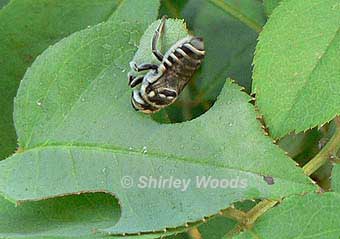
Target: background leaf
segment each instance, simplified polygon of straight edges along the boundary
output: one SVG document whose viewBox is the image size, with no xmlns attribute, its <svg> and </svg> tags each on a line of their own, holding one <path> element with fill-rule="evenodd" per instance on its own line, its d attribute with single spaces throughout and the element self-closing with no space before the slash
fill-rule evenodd
<svg viewBox="0 0 340 239">
<path fill-rule="evenodd" d="M 269 16 L 270 16 L 272 12 L 279 4 L 282 0 L 263 0 L 264 5 L 265 7 L 265 11 L 268 17 Z"/>
<path fill-rule="evenodd" d="M 173 18 L 182 18 L 181 15 L 182 15 L 181 13 L 183 9 L 188 2 L 190 0 L 161 0 L 161 2 L 160 15 L 159 13 L 160 18 L 165 15 L 170 17 Z"/>
<path fill-rule="evenodd" d="M 13 99 L 16 94 L 19 83 L 23 76 L 27 68 L 40 53 L 50 45 L 55 43 L 71 33 L 77 31 L 86 27 L 106 20 L 113 12 L 117 5 L 118 1 L 114 0 L 102 0 L 96 1 L 76 0 L 70 1 L 66 0 L 56 1 L 42 0 L 38 1 L 34 0 L 12 0 L 8 6 L 0 11 L 0 27 L 1 31 L 0 38 L 0 92 L 1 96 L 0 103 L 0 160 L 14 152 L 17 146 L 17 139 L 13 123 Z"/>
<path fill-rule="evenodd" d="M 338 239 L 340 234 L 339 222 L 340 208 L 340 196 L 336 193 L 325 193 L 323 194 L 310 194 L 303 196 L 294 196 L 284 199 L 282 203 L 272 209 L 260 218 L 258 220 L 253 228 L 235 237 L 238 239 L 250 239 L 254 238 L 269 239 L 275 238 L 280 239 L 294 238 L 327 239 Z"/>
<path fill-rule="evenodd" d="M 6 5 L 9 1 L 10 0 L 0 0 L 0 9 Z"/>
<path fill-rule="evenodd" d="M 221 239 L 228 231 L 232 230 L 237 223 L 234 221 L 228 218 L 221 216 L 219 216 L 211 220 L 204 224 L 199 227 L 199 230 L 203 238 L 204 239 Z"/>
<path fill-rule="evenodd" d="M 313 127 L 322 125 L 335 117 L 340 112 L 338 107 L 340 86 L 339 80 L 340 74 L 340 60 L 338 56 L 340 52 L 340 5 L 338 0 L 310 0 L 294 1 L 289 0 L 284 2 L 275 10 L 260 37 L 254 61 L 254 91 L 257 95 L 257 105 L 273 137 L 278 138 L 292 131 L 299 132 Z"/>
<path fill-rule="evenodd" d="M 23 151 L 0 163 L 0 190 L 5 197 L 13 201 L 37 200 L 67 194 L 98 191 L 109 192 L 117 196 L 122 207 L 122 216 L 116 226 L 103 230 L 109 233 L 136 233 L 142 231 L 155 231 L 182 226 L 187 222 L 198 222 L 205 216 L 213 215 L 233 202 L 248 198 L 267 197 L 276 198 L 299 192 L 312 191 L 316 189 L 298 167 L 264 136 L 258 122 L 252 105 L 248 103 L 249 97 L 234 84 L 228 81 L 213 109 L 195 120 L 179 124 L 166 125 L 157 123 L 148 116 L 134 111 L 130 104 L 131 89 L 127 86 L 128 63 L 133 57 L 137 43 L 144 30 L 136 24 L 120 22 L 116 20 L 74 34 L 45 51 L 26 74 L 20 86 L 16 101 L 15 116 L 19 139 Z M 245 187 L 221 189 L 208 188 L 203 190 L 192 185 L 185 191 L 133 187 L 129 189 L 125 188 L 120 184 L 122 176 L 131 176 L 137 183 L 140 176 L 169 177 L 182 178 L 184 174 L 194 182 L 196 176 L 211 175 L 220 179 L 228 176 L 228 180 L 246 180 L 249 185 Z M 268 185 L 262 177 L 265 175 L 274 177 L 275 185 Z M 170 32 L 183 31 L 183 24 L 176 25 Z M 139 15 L 145 17 L 142 11 Z"/>
<path fill-rule="evenodd" d="M 247 26 L 239 20 L 230 15 L 225 9 L 215 5 L 210 1 L 195 0 L 189 2 L 183 11 L 184 19 L 188 20 L 189 28 L 193 30 L 196 35 L 201 36 L 205 39 L 206 53 L 205 62 L 200 75 L 193 81 L 198 91 L 202 94 L 202 98 L 206 100 L 214 100 L 218 94 L 223 85 L 222 79 L 226 76 L 230 77 L 236 81 L 241 85 L 249 89 L 251 82 L 251 64 L 254 50 L 256 44 L 257 32 Z M 263 10 L 260 3 L 253 3 L 258 8 L 254 8 L 254 12 L 258 11 L 258 15 Z"/>
</svg>

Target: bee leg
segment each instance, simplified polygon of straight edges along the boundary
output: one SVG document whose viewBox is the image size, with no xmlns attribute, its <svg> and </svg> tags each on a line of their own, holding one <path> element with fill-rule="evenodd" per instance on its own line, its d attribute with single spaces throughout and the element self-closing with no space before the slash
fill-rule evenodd
<svg viewBox="0 0 340 239">
<path fill-rule="evenodd" d="M 142 83 L 144 76 L 140 76 L 138 77 L 134 76 L 131 74 L 129 74 L 128 77 L 129 80 L 128 85 L 132 88 L 133 88 L 139 84 Z"/>
<path fill-rule="evenodd" d="M 130 62 L 130 67 L 137 72 L 148 70 L 152 70 L 150 69 L 156 70 L 158 69 L 158 65 L 154 64 L 149 64 L 149 63 L 138 65 L 134 62 Z"/>
<path fill-rule="evenodd" d="M 157 48 L 158 40 L 159 42 L 161 32 L 163 32 L 166 19 L 166 16 L 163 16 L 163 17 L 160 24 L 157 28 L 153 37 L 152 42 L 152 52 L 156 58 L 160 61 L 164 60 L 163 59 L 163 57 L 162 53 L 159 52 Z"/>
</svg>

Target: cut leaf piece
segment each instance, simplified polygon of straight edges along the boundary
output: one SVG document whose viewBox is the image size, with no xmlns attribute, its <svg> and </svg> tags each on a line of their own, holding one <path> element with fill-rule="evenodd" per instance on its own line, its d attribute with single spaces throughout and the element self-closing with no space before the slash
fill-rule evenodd
<svg viewBox="0 0 340 239">
<path fill-rule="evenodd" d="M 281 204 L 273 208 L 267 213 L 260 217 L 253 228 L 235 237 L 237 239 L 251 239 L 255 238 L 268 239 L 306 238 L 313 239 L 338 239 L 340 234 L 339 222 L 340 218 L 340 195 L 336 193 L 325 193 L 320 195 L 315 193 L 302 196 L 294 196 L 284 199 Z"/>
<path fill-rule="evenodd" d="M 157 123 L 148 116 L 134 111 L 130 104 L 131 89 L 127 86 L 128 63 L 133 57 L 142 29 L 138 25 L 114 21 L 110 21 L 72 35 L 49 49 L 39 57 L 25 76 L 18 93 L 15 113 L 16 126 L 24 152 L 15 154 L 10 158 L 0 163 L 0 193 L 10 200 L 18 202 L 43 199 L 73 193 L 99 191 L 113 194 L 117 197 L 122 208 L 122 216 L 116 225 L 101 231 L 112 234 L 134 233 L 155 231 L 182 226 L 186 223 L 200 221 L 203 217 L 215 214 L 233 202 L 249 198 L 278 198 L 292 194 L 312 191 L 316 188 L 295 164 L 263 134 L 248 96 L 240 91 L 240 87 L 228 81 L 213 108 L 200 117 L 189 122 L 167 125 Z M 188 188 L 158 188 L 137 186 L 141 176 L 156 178 L 188 180 Z M 204 175 L 206 180 L 210 177 L 216 178 L 212 186 L 196 186 L 197 177 L 204 180 Z M 274 178 L 274 185 L 269 185 L 262 176 L 270 176 Z M 174 31 L 180 32 L 184 30 L 182 23 L 176 25 L 174 20 Z M 127 180 L 134 183 L 130 188 L 120 183 Z M 224 187 L 214 188 L 218 180 L 224 181 Z"/>
<path fill-rule="evenodd" d="M 114 0 L 91 1 L 83 0 L 60 0 L 56 2 L 48 0 L 42 0 L 38 1 L 34 0 L 12 0 L 5 8 L 0 11 L 0 27 L 1 31 L 0 38 L 0 111 L 0 161 L 14 152 L 17 146 L 17 138 L 13 123 L 13 100 L 16 94 L 19 83 L 27 69 L 38 55 L 49 46 L 72 33 L 103 21 L 107 20 L 116 8 L 118 1 Z M 0 7 L 6 1 L 0 0 Z"/>
<path fill-rule="evenodd" d="M 279 138 L 293 131 L 300 132 L 323 124 L 331 120 L 339 113 L 340 87 L 340 55 L 340 5 L 338 0 L 307 0 L 295 1 L 289 0 L 281 3 L 271 16 L 264 30 L 260 35 L 259 43 L 256 49 L 253 90 L 257 96 L 257 104 L 273 137 Z"/>
</svg>

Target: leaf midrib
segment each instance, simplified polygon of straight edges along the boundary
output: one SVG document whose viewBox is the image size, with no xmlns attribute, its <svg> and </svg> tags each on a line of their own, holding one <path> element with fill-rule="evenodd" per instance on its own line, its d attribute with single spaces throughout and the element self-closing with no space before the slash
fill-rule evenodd
<svg viewBox="0 0 340 239">
<path fill-rule="evenodd" d="M 31 151 L 51 149 L 60 149 L 64 150 L 70 149 L 91 150 L 95 150 L 105 152 L 109 152 L 128 155 L 136 155 L 140 157 L 142 156 L 144 157 L 146 156 L 159 161 L 159 158 L 166 161 L 176 161 L 187 162 L 191 164 L 209 166 L 209 167 L 226 169 L 233 170 L 237 172 L 241 172 L 253 174 L 259 176 L 263 176 L 263 174 L 240 168 L 234 167 L 218 164 L 212 164 L 211 160 L 203 160 L 206 158 L 202 158 L 199 160 L 188 157 L 180 157 L 176 155 L 170 155 L 152 152 L 144 153 L 136 150 L 132 150 L 124 148 L 119 148 L 112 145 L 87 144 L 82 143 L 69 145 L 55 143 L 48 145 L 39 145 L 19 153 L 14 154 L 13 156 L 26 153 Z M 275 178 L 280 179 L 286 181 L 291 181 L 291 180 L 273 175 L 270 175 Z M 294 181 L 296 183 L 306 185 L 306 182 Z"/>
</svg>

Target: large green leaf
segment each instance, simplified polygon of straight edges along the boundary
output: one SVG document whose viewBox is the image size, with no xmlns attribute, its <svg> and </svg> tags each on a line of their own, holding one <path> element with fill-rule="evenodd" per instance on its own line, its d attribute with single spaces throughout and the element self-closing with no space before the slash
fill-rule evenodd
<svg viewBox="0 0 340 239">
<path fill-rule="evenodd" d="M 340 235 L 340 229 L 339 225 L 340 215 L 340 195 L 336 193 L 325 193 L 320 195 L 315 193 L 302 196 L 293 196 L 286 199 L 279 205 L 272 209 L 260 218 L 252 229 L 237 236 L 234 238 L 241 239 L 254 239 L 252 238 L 269 239 L 305 238 L 314 239 L 338 239 Z"/>
<path fill-rule="evenodd" d="M 0 102 L 0 160 L 14 152 L 17 145 L 17 139 L 13 123 L 13 99 L 17 91 L 18 86 L 27 68 L 40 53 L 50 45 L 58 41 L 71 33 L 105 20 L 110 16 L 116 7 L 118 0 L 102 0 L 98 1 L 76 0 L 71 1 L 65 0 L 58 1 L 42 0 L 38 1 L 34 0 L 12 0 L 6 7 L 0 11 L 0 27 L 1 31 L 0 38 L 0 93 L 1 97 Z"/>
<path fill-rule="evenodd" d="M 277 198 L 316 189 L 310 181 L 294 163 L 263 134 L 248 96 L 240 91 L 240 87 L 228 81 L 213 108 L 197 119 L 179 124 L 160 124 L 152 120 L 150 116 L 135 112 L 130 105 L 131 90 L 127 85 L 128 62 L 132 59 L 144 28 L 138 24 L 124 23 L 117 16 L 114 20 L 74 34 L 58 43 L 44 52 L 27 72 L 20 86 L 15 105 L 15 119 L 20 145 L 24 150 L 0 163 L 0 193 L 8 199 L 17 203 L 85 192 L 105 192 L 117 196 L 121 206 L 121 217 L 116 225 L 99 231 L 114 234 L 160 231 L 164 229 L 182 226 L 187 222 L 200 221 L 203 217 L 215 214 L 233 202 L 248 198 Z M 186 190 L 137 187 L 137 183 L 141 176 L 185 179 L 192 181 Z M 227 188 L 197 188 L 195 182 L 197 176 L 212 176 L 218 179 L 224 179 L 234 183 Z M 169 32 L 178 32 L 178 36 L 184 34 L 182 22 L 167 25 Z M 128 176 L 136 183 L 129 188 L 121 186 L 121 181 Z M 272 176 L 275 183 L 270 186 L 262 176 Z M 150 5 L 145 8 L 145 12 L 155 8 L 155 1 L 147 1 Z M 153 23 L 150 28 L 155 28 L 157 24 Z M 146 15 L 141 9 L 140 16 Z"/>
<path fill-rule="evenodd" d="M 53 132 L 45 131 L 46 135 L 33 135 L 31 143 L 23 153 L 16 154 L 0 164 L 1 190 L 6 197 L 14 201 L 34 200 L 59 195 L 88 191 L 106 191 L 114 193 L 118 198 L 122 207 L 122 217 L 116 226 L 105 231 L 117 233 L 160 230 L 166 227 L 176 227 L 188 221 L 196 221 L 205 216 L 214 214 L 231 203 L 245 198 L 266 197 L 276 197 L 304 191 L 310 191 L 314 188 L 297 167 L 263 136 L 251 107 L 247 102 L 248 98 L 233 84 L 228 83 L 221 94 L 220 99 L 209 112 L 197 119 L 186 123 L 171 125 L 161 125 L 140 114 L 133 112 L 129 104 L 130 93 L 126 90 L 125 74 L 119 69 L 109 69 L 101 79 L 101 83 L 92 85 L 102 94 L 97 94 L 93 88 L 81 96 L 78 102 L 72 105 L 72 110 L 62 125 Z M 217 178 L 242 179 L 247 181 L 248 187 L 222 189 L 218 190 L 210 188 L 204 190 L 193 187 L 182 193 L 176 190 L 146 189 L 135 187 L 128 189 L 122 188 L 120 184 L 122 177 L 129 175 L 137 183 L 141 175 L 169 178 L 169 177 L 190 179 L 194 182 L 196 176 L 213 175 Z M 269 186 L 263 179 L 263 175 L 271 175 L 276 183 Z M 110 108 L 104 102 L 116 102 Z M 121 75 L 113 81 L 110 75 Z M 116 94 L 120 95 L 119 100 L 115 100 Z M 41 131 L 35 127 L 35 132 Z M 246 134 L 241 134 L 245 128 Z M 43 144 L 38 144 L 41 139 Z"/>
<path fill-rule="evenodd" d="M 254 91 L 257 95 L 257 105 L 267 124 L 273 137 L 281 137 L 292 131 L 300 132 L 329 121 L 339 114 L 340 70 L 340 30 L 340 5 L 338 0 L 307 0 L 295 1 L 289 0 L 284 2 L 275 10 L 260 37 L 254 61 Z"/>
</svg>

